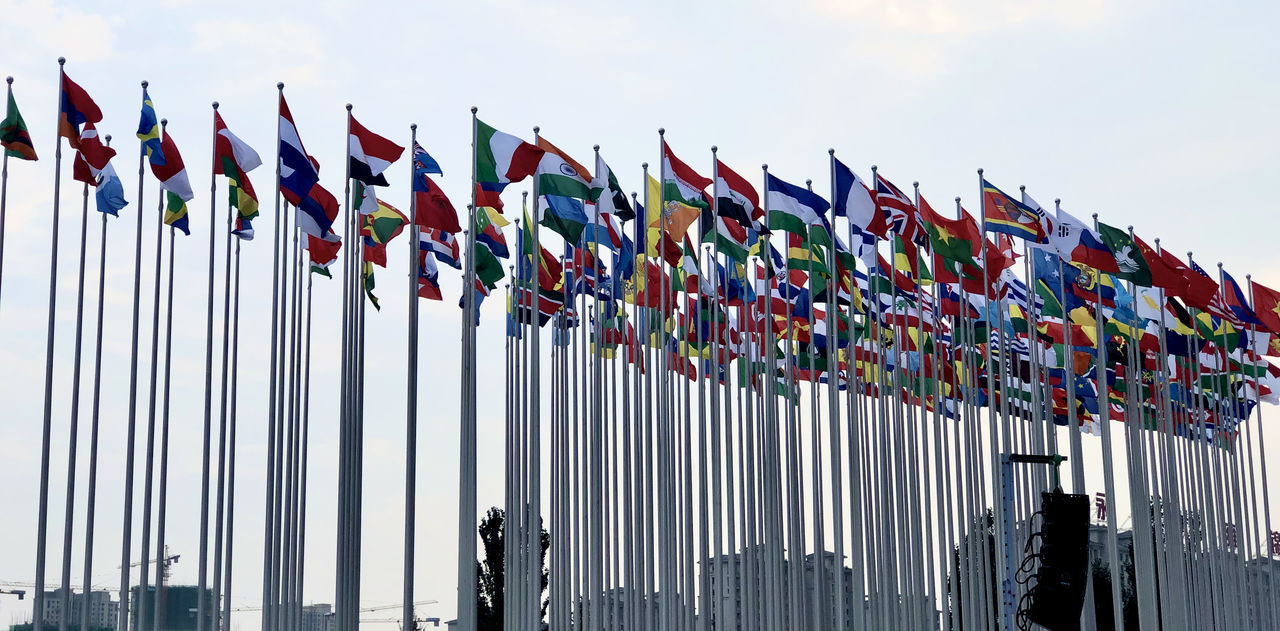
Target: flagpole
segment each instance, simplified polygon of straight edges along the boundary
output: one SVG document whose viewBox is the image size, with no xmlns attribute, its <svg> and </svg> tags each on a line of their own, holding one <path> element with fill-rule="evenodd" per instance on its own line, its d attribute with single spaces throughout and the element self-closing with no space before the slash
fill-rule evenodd
<svg viewBox="0 0 1280 631">
<path fill-rule="evenodd" d="M 59 618 L 59 631 L 67 631 L 70 615 L 70 579 L 72 552 L 72 542 L 75 502 L 75 486 L 78 438 L 82 340 L 85 271 L 88 216 L 88 183 L 83 183 L 82 214 L 77 296 L 77 310 L 75 330 L 72 385 L 70 401 L 71 407 L 69 426 L 68 461 L 66 500 L 64 512 L 64 526 L 61 586 L 61 608 L 63 613 Z"/>
<path fill-rule="evenodd" d="M 312 324 L 312 291 L 313 277 L 304 261 L 301 265 L 307 278 L 305 305 L 305 317 L 306 331 L 304 344 L 302 372 L 303 376 L 302 397 L 300 405 L 301 420 L 300 443 L 301 443 L 298 511 L 298 527 L 296 535 L 296 544 L 298 553 L 297 570 L 298 577 L 295 597 L 300 617 L 305 579 L 306 539 L 306 510 L 309 439 L 309 408 Z"/>
<path fill-rule="evenodd" d="M 722 472 L 721 453 L 722 447 L 721 424 L 729 416 L 722 413 L 717 383 L 711 387 L 710 416 L 708 420 L 700 405 L 700 427 L 701 497 L 702 569 L 700 587 L 704 612 L 699 618 L 701 629 L 707 629 L 705 620 L 711 616 L 713 610 L 717 626 L 730 624 L 724 595 L 726 586 L 734 580 L 727 575 L 727 559 L 722 539 L 723 513 L 721 501 L 722 491 Z M 712 319 L 710 330 L 711 362 L 718 379 L 721 369 L 721 363 L 718 327 L 719 323 L 719 300 L 722 290 L 719 286 L 719 199 L 718 147 L 712 145 L 711 150 L 713 159 L 712 180 L 712 207 L 710 232 L 713 236 L 714 250 L 706 252 L 712 256 L 710 268 L 715 289 L 711 297 Z M 710 425 L 712 514 L 711 543 L 707 536 L 707 479 L 706 447 L 708 424 Z M 715 566 L 716 586 L 714 597 L 710 586 L 711 564 Z M 708 542 L 715 546 L 708 552 Z M 730 459 L 728 471 L 732 472 L 732 463 Z M 728 521 L 732 524 L 732 509 Z M 731 428 L 731 423 L 726 423 L 726 428 Z M 731 543 L 729 553 L 733 552 Z"/>
<path fill-rule="evenodd" d="M 154 273 L 151 354 L 149 381 L 146 462 L 144 472 L 142 531 L 139 565 L 138 610 L 145 611 L 148 603 L 149 565 L 153 486 L 156 409 L 156 401 L 158 394 L 159 347 L 163 246 L 164 206 L 165 194 L 161 191 L 157 196 L 157 243 Z M 168 119 L 161 119 L 161 133 L 165 133 Z M 171 237 L 170 249 L 176 244 Z M 131 520 L 131 512 L 125 517 Z"/>
<path fill-rule="evenodd" d="M 3 262 L 4 242 L 5 222 L 7 215 L 6 211 L 7 193 L 8 167 L 9 156 L 7 151 L 4 151 L 0 164 L 0 288 L 2 288 L 3 276 Z M 15 79 L 11 76 L 6 77 L 8 103 L 12 101 L 12 84 Z"/>
<path fill-rule="evenodd" d="M 529 541 L 526 545 L 528 560 L 525 564 L 527 592 L 528 621 L 536 627 L 540 624 L 540 583 L 541 479 L 541 405 L 540 330 L 535 326 L 531 341 L 531 399 L 530 404 L 528 469 L 530 474 L 528 502 L 529 516 L 525 534 Z M 539 179 L 535 174 L 532 185 L 532 196 L 534 200 L 533 250 L 535 260 L 540 265 Z M 469 432 L 475 432 L 475 367 L 473 362 L 471 366 L 470 395 L 472 402 Z M 475 360 L 475 323 L 472 319 L 470 342 Z M 473 214 L 469 227 L 471 231 L 470 238 L 473 244 L 476 238 Z M 536 145 L 540 128 L 534 125 L 533 130 Z M 537 296 L 532 296 L 535 313 L 539 301 Z M 475 440 L 472 434 L 470 446 L 474 456 Z M 474 522 L 475 505 L 471 511 Z M 476 272 L 472 269 L 473 280 Z M 472 479 L 471 488 L 476 483 Z M 474 460 L 471 465 L 474 470 Z"/>
<path fill-rule="evenodd" d="M 240 256 L 240 238 L 236 236 L 234 254 L 235 262 L 233 292 L 228 298 L 229 303 L 234 302 L 234 308 L 231 313 L 230 399 L 229 404 L 227 438 L 228 443 L 226 489 L 225 546 L 223 552 L 225 556 L 222 596 L 222 620 L 225 628 L 231 629 L 232 568 L 233 562 L 235 480 L 238 361 L 238 338 Z"/>
<path fill-rule="evenodd" d="M 167 496 L 167 474 L 168 470 L 170 391 L 173 307 L 172 303 L 173 289 L 173 269 L 175 238 L 175 229 L 170 225 L 170 243 L 168 267 L 165 337 L 165 366 L 163 384 L 162 409 L 163 408 L 160 465 L 160 479 L 157 518 L 157 541 L 160 552 L 157 558 L 157 584 L 156 595 L 152 600 L 154 629 L 158 631 L 161 625 L 160 619 L 163 608 L 162 573 L 161 568 L 165 563 L 164 542 Z M 144 560 L 148 551 L 143 547 Z M 143 602 L 141 595 L 139 601 L 140 608 Z"/>
<path fill-rule="evenodd" d="M 461 350 L 462 375 L 461 392 L 459 501 L 457 586 L 458 594 L 458 631 L 477 631 L 475 555 L 476 543 L 476 437 L 474 344 L 475 334 L 475 227 L 476 181 L 475 160 L 477 153 L 477 107 L 471 109 L 472 119 L 472 188 L 471 202 L 468 206 L 468 222 L 466 234 L 466 255 L 463 294 L 464 301 Z"/>
<path fill-rule="evenodd" d="M 94 367 L 89 457 L 89 467 L 87 485 L 87 499 L 84 552 L 84 568 L 82 574 L 84 584 L 82 593 L 87 594 L 91 593 L 92 562 L 94 539 L 99 424 L 100 414 L 101 368 L 105 290 L 107 214 L 101 212 L 102 232 L 99 253 L 99 259 Z M 81 606 L 81 629 L 87 629 L 89 625 L 89 607 Z M 111 135 L 106 135 L 106 145 L 110 147 Z"/>
<path fill-rule="evenodd" d="M 229 620 L 221 617 L 223 554 L 225 503 L 228 398 L 231 291 L 231 270 L 232 260 L 231 251 L 235 214 L 235 210 L 229 202 L 227 208 L 226 248 L 223 295 L 224 310 L 223 315 L 220 402 L 220 422 L 218 434 L 218 458 L 217 487 L 214 546 L 213 591 L 213 609 L 212 614 L 215 618 L 214 631 L 220 631 L 225 623 L 229 629 Z M 213 159 L 215 166 L 218 160 L 217 150 L 216 103 L 214 102 L 215 115 Z M 216 166 L 211 171 L 211 198 L 216 199 Z"/>
<path fill-rule="evenodd" d="M 1267 536 L 1266 545 L 1268 564 L 1268 588 L 1271 620 L 1273 624 L 1280 619 L 1277 615 L 1277 610 L 1275 564 L 1275 552 L 1276 546 L 1270 538 L 1273 536 L 1270 508 L 1270 501 L 1267 470 L 1267 461 L 1265 453 L 1265 433 L 1262 421 L 1262 407 L 1259 393 L 1255 385 L 1255 401 L 1258 412 L 1258 428 L 1260 475 L 1262 479 L 1263 501 L 1263 511 Z M 1249 286 L 1249 303 L 1253 309 L 1257 307 L 1254 298 L 1252 275 L 1246 274 L 1246 280 Z M 1251 323 L 1250 330 L 1253 336 L 1257 336 L 1257 326 Z"/>
<path fill-rule="evenodd" d="M 272 599 L 272 577 L 273 557 L 276 550 L 273 544 L 275 526 L 273 517 L 276 500 L 273 482 L 277 465 L 275 453 L 278 440 L 276 433 L 276 412 L 278 357 L 278 328 L 280 300 L 281 210 L 281 197 L 280 186 L 281 174 L 279 148 L 281 126 L 279 111 L 284 102 L 282 81 L 276 84 L 278 93 L 277 114 L 277 155 L 275 175 L 276 190 L 274 211 L 273 250 L 270 359 L 266 458 L 263 551 L 262 608 L 261 625 L 263 629 L 272 629 L 275 611 Z M 341 558 L 337 575 L 341 577 Z M 341 511 L 337 522 L 341 523 Z"/>
<path fill-rule="evenodd" d="M 134 464 L 135 456 L 137 404 L 139 331 L 143 229 L 144 162 L 146 155 L 145 148 L 141 143 L 138 164 L 138 192 L 137 201 L 138 215 L 136 227 L 134 268 L 135 272 L 132 313 L 132 327 L 130 349 L 130 377 L 125 466 L 125 477 L 123 507 L 124 516 L 121 559 L 117 629 L 128 629 L 128 614 L 131 543 Z M 142 80 L 141 84 L 144 96 L 149 83 Z M 42 598 L 42 592 L 38 587 L 36 599 Z M 41 603 L 37 599 L 36 610 L 40 610 Z M 37 621 L 37 631 L 41 622 Z"/>
<path fill-rule="evenodd" d="M 35 583 L 33 604 L 34 618 L 34 631 L 42 631 L 47 537 L 49 468 L 52 419 L 55 325 L 60 187 L 62 143 L 60 134 L 54 138 L 56 143 L 51 243 L 45 370 L 44 397 L 37 533 Z M 59 56 L 59 108 L 64 98 L 63 85 L 65 58 Z"/>
</svg>

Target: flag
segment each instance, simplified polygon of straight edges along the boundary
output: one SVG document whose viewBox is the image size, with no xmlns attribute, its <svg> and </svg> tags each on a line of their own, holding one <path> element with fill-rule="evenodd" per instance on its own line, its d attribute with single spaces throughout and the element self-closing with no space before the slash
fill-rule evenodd
<svg viewBox="0 0 1280 631">
<path fill-rule="evenodd" d="M 376 309 L 380 311 L 380 305 L 378 299 L 373 292 L 375 288 L 375 281 L 373 263 L 366 261 L 363 265 L 362 273 L 363 285 L 365 293 L 370 302 Z"/>
<path fill-rule="evenodd" d="M 312 272 L 331 278 L 328 268 L 335 262 L 341 245 L 341 241 L 331 241 L 309 235 L 303 231 L 301 245 L 308 253 Z"/>
<path fill-rule="evenodd" d="M 1115 274 L 1121 271 L 1117 258 L 1103 240 L 1098 232 L 1066 211 L 1058 208 L 1057 217 L 1048 236 L 1048 242 L 1064 259 L 1075 263 L 1079 263 L 1100 271 Z"/>
<path fill-rule="evenodd" d="M 417 296 L 432 300 L 443 300 L 438 281 L 439 273 L 435 257 L 432 250 L 420 249 L 419 254 L 418 277 L 418 287 Z"/>
<path fill-rule="evenodd" d="M 420 172 L 430 174 L 443 175 L 442 170 L 438 163 L 433 157 L 429 155 L 421 145 L 415 141 L 413 155 L 414 165 L 413 169 L 415 174 Z"/>
<path fill-rule="evenodd" d="M 228 190 L 229 204 L 238 210 L 237 218 L 246 221 L 258 216 L 258 201 L 247 173 L 260 166 L 262 161 L 257 152 L 230 131 L 219 113 L 215 110 L 215 150 L 214 173 L 226 175 L 228 182 Z"/>
<path fill-rule="evenodd" d="M 1101 240 L 1112 253 L 1116 263 L 1117 270 L 1115 274 L 1117 278 L 1130 281 L 1139 286 L 1152 286 L 1152 275 L 1151 270 L 1139 247 L 1130 237 L 1128 232 L 1100 222 L 1098 232 Z"/>
<path fill-rule="evenodd" d="M 802 236 L 807 236 L 809 226 L 816 224 L 823 225 L 822 215 L 830 208 L 830 204 L 818 195 L 802 187 L 785 182 L 769 173 L 766 179 L 767 186 L 765 204 L 768 214 L 768 226 L 771 230 L 778 229 Z"/>
<path fill-rule="evenodd" d="M 24 120 L 19 111 L 11 89 L 8 94 L 6 114 L 4 120 L 0 122 L 0 144 L 4 148 L 6 156 L 32 161 L 37 160 L 36 154 L 33 143 Z"/>
<path fill-rule="evenodd" d="M 413 186 L 413 192 L 415 196 L 417 226 L 424 228 L 435 228 L 451 233 L 460 233 L 462 229 L 458 219 L 458 214 L 449 199 L 429 175 L 424 172 L 415 175 Z"/>
<path fill-rule="evenodd" d="M 539 198 L 535 200 L 537 217 L 539 223 L 564 237 L 569 244 L 577 244 L 586 225 L 589 221 L 584 209 L 584 200 L 592 199 L 591 176 L 586 168 L 544 138 L 538 137 L 536 146 L 543 151 L 536 170 Z"/>
<path fill-rule="evenodd" d="M 596 204 L 601 215 L 611 215 L 622 221 L 628 221 L 633 219 L 637 216 L 626 194 L 622 189 L 615 175 L 598 152 L 596 156 L 595 173 L 591 185 L 592 201 Z"/>
<path fill-rule="evenodd" d="M 705 243 L 713 243 L 717 244 L 721 253 L 744 265 L 747 259 L 750 235 L 747 228 L 738 223 L 735 218 L 722 215 L 715 219 L 713 230 L 709 230 L 702 240 Z"/>
<path fill-rule="evenodd" d="M 647 214 L 647 229 L 645 234 L 646 252 L 647 257 L 661 258 L 671 265 L 678 265 L 681 255 L 679 241 L 692 223 L 700 216 L 700 210 L 677 201 L 662 202 L 662 191 L 660 183 L 650 176 L 647 183 L 650 202 Z"/>
<path fill-rule="evenodd" d="M 80 135 L 80 125 L 87 123 L 96 123 L 101 121 L 102 117 L 101 111 L 86 91 L 68 77 L 65 72 L 61 72 L 61 100 L 59 108 L 58 132 L 61 137 L 66 138 L 70 146 L 77 149 Z"/>
<path fill-rule="evenodd" d="M 508 245 L 501 228 L 509 224 L 501 214 L 495 209 L 487 207 L 476 209 L 476 238 L 478 242 L 488 247 L 496 257 L 505 259 L 510 257 Z"/>
<path fill-rule="evenodd" d="M 509 183 L 517 182 L 533 174 L 539 165 L 543 150 L 514 136 L 499 131 L 476 119 L 475 174 L 475 194 L 477 206 L 494 208 L 501 212 L 503 206 L 499 195 Z"/>
<path fill-rule="evenodd" d="M 888 231 L 900 235 L 908 242 L 923 246 L 928 246 L 928 235 L 921 225 L 919 212 L 911 198 L 883 176 L 876 174 L 876 201 L 880 209 Z"/>
<path fill-rule="evenodd" d="M 880 212 L 869 188 L 863 180 L 839 160 L 832 157 L 835 175 L 835 194 L 834 207 L 836 216 L 845 216 L 853 226 L 864 232 L 882 237 L 887 237 L 887 226 L 882 212 Z"/>
<path fill-rule="evenodd" d="M 374 187 L 357 181 L 354 193 L 361 199 L 358 210 L 363 219 L 361 223 L 361 236 L 365 239 L 364 260 L 386 267 L 385 245 L 401 233 L 409 221 L 405 215 L 390 205 L 377 199 Z"/>
<path fill-rule="evenodd" d="M 942 216 L 932 209 L 925 198 L 921 196 L 919 208 L 924 228 L 929 236 L 930 246 L 935 257 L 940 257 L 947 260 L 974 267 L 978 267 L 977 257 L 982 243 L 982 237 L 977 225 L 970 215 L 961 208 L 961 218 L 951 219 Z"/>
<path fill-rule="evenodd" d="M 734 220 L 745 230 L 759 230 L 764 227 L 758 222 L 758 217 L 762 215 L 758 193 L 747 180 L 739 175 L 722 162 L 716 159 L 717 174 L 716 191 L 717 197 L 717 213 L 719 217 Z"/>
<path fill-rule="evenodd" d="M 332 232 L 332 226 L 337 217 L 339 206 L 336 198 L 319 184 L 318 165 L 305 150 L 286 102 L 282 96 L 280 100 L 278 149 L 279 159 L 279 189 L 286 201 L 297 207 L 296 220 L 302 231 L 314 237 L 331 240 L 339 238 Z"/>
<path fill-rule="evenodd" d="M 1227 272 L 1223 270 L 1224 289 L 1226 306 L 1231 310 L 1242 324 L 1249 325 L 1262 325 L 1261 321 L 1248 302 L 1244 293 L 1235 279 Z"/>
<path fill-rule="evenodd" d="M 165 156 L 162 146 L 161 131 L 155 110 L 146 88 L 144 87 L 142 105 L 138 129 L 136 135 L 140 141 L 150 163 L 154 165 L 165 165 Z"/>
<path fill-rule="evenodd" d="M 419 231 L 419 252 L 432 252 L 436 260 L 456 269 L 462 269 L 458 243 L 454 235 L 432 228 Z"/>
<path fill-rule="evenodd" d="M 151 163 L 151 170 L 160 183 L 160 188 L 166 192 L 164 223 L 180 230 L 185 234 L 190 235 L 186 203 L 195 197 L 194 196 L 184 164 L 170 133 L 165 133 L 161 143 L 161 151 L 166 159 L 163 164 Z"/>
<path fill-rule="evenodd" d="M 705 210 L 710 208 L 704 189 L 711 184 L 711 180 L 700 175 L 672 153 L 664 139 L 662 150 L 662 195 L 661 200 L 664 204 L 674 201 L 699 210 Z M 683 236 L 683 230 L 678 235 Z"/>
<path fill-rule="evenodd" d="M 125 198 L 122 183 L 109 161 L 116 154 L 115 150 L 102 144 L 93 123 L 86 123 L 81 134 L 80 149 L 77 153 L 73 165 L 73 177 L 78 181 L 94 185 L 96 189 L 95 197 L 96 209 L 100 212 L 118 217 L 118 210 L 129 204 Z"/>
<path fill-rule="evenodd" d="M 1047 233 L 1045 217 L 1030 206 L 1009 196 L 985 179 L 982 179 L 983 221 L 985 231 L 1001 233 L 1023 238 L 1034 243 L 1040 243 L 1046 240 Z"/>
<path fill-rule="evenodd" d="M 367 185 L 389 186 L 383 172 L 402 155 L 404 148 L 385 138 L 367 130 L 348 112 L 348 123 L 350 131 L 348 137 L 348 149 L 350 177 Z"/>
<path fill-rule="evenodd" d="M 235 220 L 235 226 L 231 233 L 244 241 L 252 241 L 254 237 L 254 232 L 251 220 L 237 216 Z"/>
</svg>

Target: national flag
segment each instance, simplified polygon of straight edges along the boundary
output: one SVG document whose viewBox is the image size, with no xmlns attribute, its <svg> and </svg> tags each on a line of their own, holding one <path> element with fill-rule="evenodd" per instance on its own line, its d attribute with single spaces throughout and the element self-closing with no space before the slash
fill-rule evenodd
<svg viewBox="0 0 1280 631">
<path fill-rule="evenodd" d="M 740 263 L 745 264 L 748 256 L 749 242 L 751 238 L 749 231 L 733 218 L 722 215 L 715 219 L 714 230 L 709 230 L 702 240 L 705 243 L 717 243 L 720 252 Z"/>
<path fill-rule="evenodd" d="M 848 167 L 832 156 L 835 175 L 835 194 L 834 207 L 836 216 L 846 216 L 851 225 L 868 234 L 886 237 L 888 228 L 883 214 L 879 209 L 871 191 L 864 181 Z"/>
<path fill-rule="evenodd" d="M 717 159 L 716 163 L 717 177 L 716 187 L 717 203 L 716 211 L 720 218 L 727 218 L 737 222 L 743 229 L 759 231 L 764 227 L 757 219 L 762 216 L 758 193 L 748 181 Z"/>
<path fill-rule="evenodd" d="M 630 201 L 620 185 L 614 173 L 609 167 L 601 156 L 597 152 L 594 177 L 591 183 L 592 200 L 596 205 L 601 215 L 611 215 L 622 221 L 628 221 L 637 217 Z"/>
<path fill-rule="evenodd" d="M 476 235 L 477 242 L 487 246 L 495 256 L 505 259 L 510 257 L 508 245 L 501 228 L 509 224 L 496 209 L 485 207 L 476 210 L 476 224 L 477 228 Z"/>
<path fill-rule="evenodd" d="M 19 111 L 11 89 L 9 89 L 5 119 L 0 122 L 0 145 L 4 148 L 6 156 L 32 161 L 37 160 L 37 156 L 25 122 Z"/>
<path fill-rule="evenodd" d="M 348 111 L 348 122 L 349 128 L 348 149 L 350 177 L 367 185 L 389 186 L 383 172 L 402 155 L 404 148 L 391 141 L 368 130 L 362 125 Z"/>
<path fill-rule="evenodd" d="M 354 193 L 360 200 L 358 210 L 361 217 L 361 236 L 365 239 L 364 260 L 386 267 L 385 247 L 387 243 L 402 232 L 404 227 L 410 222 L 405 215 L 389 204 L 377 199 L 374 187 L 357 181 Z"/>
<path fill-rule="evenodd" d="M 996 232 L 1018 237 L 1036 243 L 1045 242 L 1047 235 L 1047 223 L 1044 216 L 1028 205 L 1011 197 L 986 180 L 982 178 L 983 222 L 985 232 Z"/>
<path fill-rule="evenodd" d="M 161 130 L 157 115 L 146 88 L 144 87 L 142 104 L 138 129 L 136 135 L 140 141 L 150 163 L 154 165 L 165 165 L 165 155 L 162 147 Z"/>
<path fill-rule="evenodd" d="M 109 161 L 116 154 L 115 150 L 102 144 L 93 123 L 85 123 L 79 143 L 81 149 L 77 151 L 73 167 L 73 177 L 78 181 L 94 185 L 96 189 L 95 198 L 97 211 L 118 217 L 118 211 L 129 203 L 125 200 L 122 183 Z"/>
<path fill-rule="evenodd" d="M 380 311 L 380 306 L 378 298 L 374 295 L 373 291 L 375 288 L 375 278 L 374 274 L 373 263 L 367 261 L 363 263 L 362 272 L 362 282 L 366 296 L 375 309 Z"/>
<path fill-rule="evenodd" d="M 830 208 L 830 204 L 820 196 L 808 189 L 785 182 L 771 174 L 767 174 L 765 204 L 768 215 L 768 227 L 772 230 L 783 230 L 806 238 L 811 225 L 824 225 L 823 214 Z"/>
<path fill-rule="evenodd" d="M 1189 260 L 1191 271 L 1188 275 L 1188 287 L 1193 296 L 1188 298 L 1188 304 L 1199 307 L 1206 312 L 1231 324 L 1237 329 L 1243 328 L 1243 324 L 1228 306 L 1216 281 L 1193 260 Z"/>
<path fill-rule="evenodd" d="M 1254 311 L 1237 281 L 1228 273 L 1228 272 L 1222 270 L 1226 306 L 1231 310 L 1239 321 L 1245 325 L 1261 325 L 1262 323 Z"/>
<path fill-rule="evenodd" d="M 413 159 L 414 161 L 413 170 L 415 174 L 420 172 L 430 174 L 443 175 L 441 167 L 435 159 L 427 153 L 419 143 L 415 142 L 413 150 Z"/>
<path fill-rule="evenodd" d="M 433 251 L 425 249 L 420 249 L 419 253 L 418 276 L 418 285 L 417 296 L 432 300 L 443 300 L 438 281 L 439 273 L 436 263 L 436 256 L 433 256 Z"/>
<path fill-rule="evenodd" d="M 563 236 L 567 243 L 576 244 L 581 240 L 582 233 L 589 221 L 584 208 L 584 201 L 592 198 L 591 177 L 586 168 L 544 138 L 538 137 L 537 148 L 543 151 L 536 170 L 538 197 L 535 201 L 538 223 Z"/>
<path fill-rule="evenodd" d="M 244 220 L 250 220 L 258 216 L 258 201 L 247 173 L 260 166 L 262 161 L 257 152 L 230 131 L 219 113 L 215 110 L 215 150 L 214 173 L 226 175 L 228 182 L 228 193 L 230 205 L 238 210 L 237 218 Z"/>
<path fill-rule="evenodd" d="M 331 278 L 328 268 L 336 261 L 341 244 L 341 241 L 332 241 L 312 236 L 304 232 L 301 236 L 301 248 L 307 249 L 312 272 Z"/>
<path fill-rule="evenodd" d="M 102 121 L 102 114 L 99 108 L 86 91 L 68 77 L 65 72 L 61 72 L 61 82 L 58 130 L 59 136 L 66 138 L 70 146 L 77 149 L 80 135 L 80 125 L 87 123 L 96 123 Z"/>
<path fill-rule="evenodd" d="M 1058 208 L 1057 218 L 1048 237 L 1049 244 L 1065 259 L 1075 263 L 1079 263 L 1100 271 L 1115 274 L 1121 271 L 1116 257 L 1097 231 L 1066 211 Z"/>
<path fill-rule="evenodd" d="M 535 172 L 543 155 L 543 150 L 514 136 L 499 131 L 476 119 L 475 193 L 477 206 L 494 208 L 501 212 L 503 206 L 499 195 L 509 183 L 521 181 Z"/>
<path fill-rule="evenodd" d="M 252 241 L 254 237 L 254 232 L 251 220 L 236 216 L 235 221 L 235 226 L 232 230 L 232 234 L 244 241 Z"/>
<path fill-rule="evenodd" d="M 435 228 L 451 233 L 460 233 L 462 229 L 458 219 L 458 214 L 451 202 L 436 182 L 425 172 L 415 174 L 412 190 L 415 197 L 417 226 L 424 228 Z"/>
<path fill-rule="evenodd" d="M 979 255 L 982 242 L 982 237 L 979 229 L 972 217 L 962 209 L 960 219 L 948 219 L 932 209 L 925 198 L 921 196 L 919 207 L 923 225 L 929 236 L 930 246 L 934 256 L 977 268 L 979 264 L 976 259 Z"/>
<path fill-rule="evenodd" d="M 1113 254 L 1117 268 L 1116 277 L 1122 280 L 1128 280 L 1139 286 L 1152 286 L 1152 275 L 1151 270 L 1139 247 L 1130 236 L 1129 232 L 1100 222 L 1098 232 L 1101 240 Z"/>
<path fill-rule="evenodd" d="M 700 211 L 709 209 L 710 205 L 704 190 L 713 182 L 699 174 L 673 154 L 664 139 L 662 151 L 662 195 L 661 199 L 664 204 L 674 201 L 696 209 Z M 683 236 L 683 230 L 676 236 Z"/>
<path fill-rule="evenodd" d="M 286 102 L 282 97 L 280 101 L 278 150 L 279 158 L 279 188 L 286 201 L 297 207 L 296 220 L 299 227 L 306 233 L 314 237 L 331 240 L 339 238 L 332 232 L 332 226 L 337 217 L 339 206 L 336 198 L 319 184 L 318 165 L 305 150 Z"/>
<path fill-rule="evenodd" d="M 160 188 L 166 192 L 164 223 L 182 231 L 186 234 L 190 234 L 186 203 L 195 197 L 194 196 L 184 164 L 170 133 L 165 133 L 161 143 L 161 149 L 166 161 L 162 164 L 151 163 L 151 170 L 160 183 Z"/>
<path fill-rule="evenodd" d="M 462 269 L 458 243 L 454 235 L 432 228 L 427 228 L 419 231 L 419 252 L 432 252 L 435 259 L 455 269 Z"/>
<path fill-rule="evenodd" d="M 888 180 L 876 173 L 876 202 L 880 209 L 887 227 L 887 231 L 900 235 L 908 242 L 923 246 L 928 246 L 928 235 L 921 224 L 918 210 L 910 197 Z"/>
<path fill-rule="evenodd" d="M 677 201 L 662 202 L 662 187 L 651 175 L 648 180 L 649 208 L 647 214 L 647 227 L 645 238 L 647 256 L 662 259 L 672 266 L 678 265 L 681 254 L 679 242 L 690 226 L 700 215 L 700 210 Z"/>
</svg>

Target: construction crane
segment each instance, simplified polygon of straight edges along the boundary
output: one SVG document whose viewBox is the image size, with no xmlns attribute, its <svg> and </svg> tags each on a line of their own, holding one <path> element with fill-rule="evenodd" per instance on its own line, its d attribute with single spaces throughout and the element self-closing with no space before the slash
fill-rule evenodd
<svg viewBox="0 0 1280 631">
<path fill-rule="evenodd" d="M 361 608 L 359 613 L 368 613 L 372 612 L 399 608 L 403 606 L 399 603 L 394 604 L 373 606 Z M 259 611 L 263 608 L 260 606 L 249 606 L 233 607 L 230 611 L 237 612 L 246 612 Z M 432 600 L 416 601 L 412 604 L 416 606 L 422 606 L 434 604 L 438 604 L 439 600 Z M 399 621 L 399 617 L 394 620 Z"/>
<path fill-rule="evenodd" d="M 0 595 L 13 595 L 17 596 L 18 600 L 24 600 L 26 594 L 26 590 L 12 590 L 0 589 Z"/>
<path fill-rule="evenodd" d="M 171 576 L 171 566 L 179 562 L 180 555 L 176 554 L 170 554 L 169 548 L 166 544 L 165 549 L 165 555 L 162 561 L 159 559 L 150 559 L 146 561 L 149 564 L 162 563 L 161 570 L 163 580 L 167 583 Z M 131 568 L 140 566 L 144 563 L 142 560 L 128 564 Z M 121 569 L 120 565 L 115 569 Z"/>
</svg>

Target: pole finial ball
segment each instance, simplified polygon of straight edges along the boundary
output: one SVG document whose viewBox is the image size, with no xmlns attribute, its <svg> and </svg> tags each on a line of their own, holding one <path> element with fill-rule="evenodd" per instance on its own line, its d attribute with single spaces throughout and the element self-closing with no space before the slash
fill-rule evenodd
<svg viewBox="0 0 1280 631">
<path fill-rule="evenodd" d="M 162 118 L 160 121 L 162 127 L 168 126 L 167 125 L 167 118 Z"/>
<path fill-rule="evenodd" d="M 212 105 L 212 109 L 217 110 L 219 107 L 219 102 L 215 101 L 213 101 L 211 105 Z"/>
<path fill-rule="evenodd" d="M 961 197 L 960 196 L 956 196 L 954 199 L 954 200 L 958 205 L 961 201 Z"/>
<path fill-rule="evenodd" d="M 67 58 L 59 56 L 57 60 L 58 64 L 61 66 L 65 65 L 66 61 L 66 59 Z"/>
<path fill-rule="evenodd" d="M 14 82 L 14 78 L 11 76 L 7 76 L 6 79 L 6 83 L 11 85 Z"/>
<path fill-rule="evenodd" d="M 345 103 L 345 109 L 349 112 L 353 109 L 353 105 L 351 103 L 347 103 L 346 105 Z"/>
<path fill-rule="evenodd" d="M 647 162 L 643 162 L 642 165 L 642 169 L 647 169 L 649 165 Z"/>
<path fill-rule="evenodd" d="M 828 148 L 828 152 L 829 156 L 834 156 L 834 152 L 835 152 L 834 148 Z"/>
<path fill-rule="evenodd" d="M 410 126 L 411 131 L 416 131 L 417 127 L 417 124 L 415 123 L 411 123 Z"/>
<path fill-rule="evenodd" d="M 478 107 L 474 106 L 473 105 L 470 109 L 470 110 L 473 115 L 477 113 L 478 111 Z"/>
<path fill-rule="evenodd" d="M 595 144 L 594 146 L 593 144 L 593 151 L 598 152 L 599 152 L 600 146 L 599 144 Z"/>
</svg>

